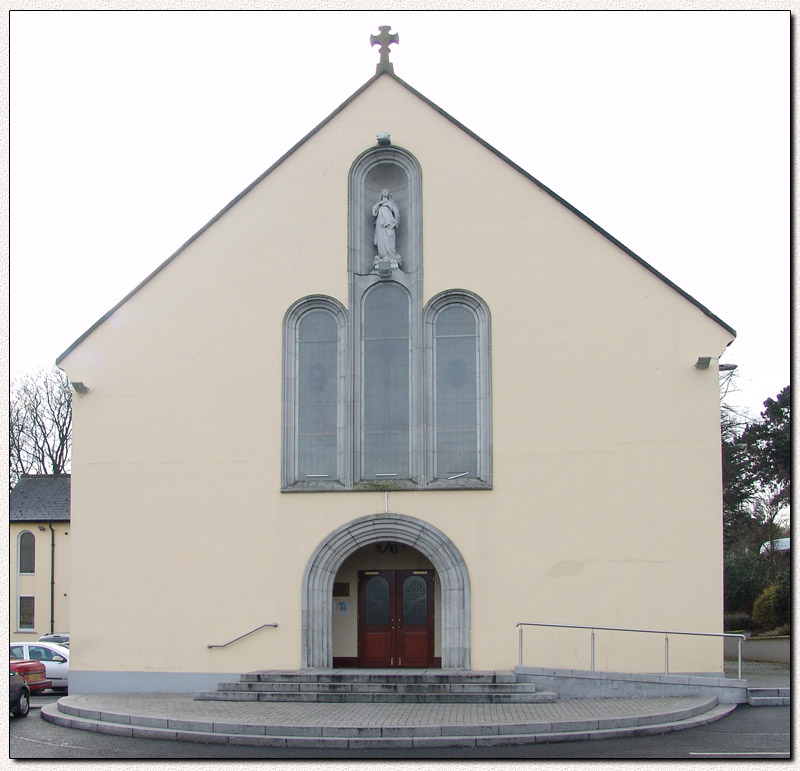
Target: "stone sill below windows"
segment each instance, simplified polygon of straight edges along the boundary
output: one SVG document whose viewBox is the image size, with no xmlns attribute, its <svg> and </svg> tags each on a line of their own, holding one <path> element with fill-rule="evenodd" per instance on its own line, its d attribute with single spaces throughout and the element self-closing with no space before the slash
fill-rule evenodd
<svg viewBox="0 0 800 771">
<path fill-rule="evenodd" d="M 492 484 L 480 479 L 471 478 L 454 480 L 439 479 L 423 485 L 410 480 L 364 480 L 349 486 L 336 481 L 300 481 L 281 489 L 281 493 L 339 492 L 382 492 L 405 491 L 456 490 L 492 490 Z"/>
</svg>

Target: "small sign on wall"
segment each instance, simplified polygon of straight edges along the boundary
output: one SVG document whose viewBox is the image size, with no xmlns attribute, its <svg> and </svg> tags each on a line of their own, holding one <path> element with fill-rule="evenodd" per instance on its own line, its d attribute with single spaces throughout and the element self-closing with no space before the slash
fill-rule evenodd
<svg viewBox="0 0 800 771">
<path fill-rule="evenodd" d="M 335 600 L 333 603 L 333 615 L 348 615 L 349 611 L 349 601 Z"/>
<path fill-rule="evenodd" d="M 335 582 L 333 586 L 333 597 L 350 597 L 350 582 Z"/>
</svg>

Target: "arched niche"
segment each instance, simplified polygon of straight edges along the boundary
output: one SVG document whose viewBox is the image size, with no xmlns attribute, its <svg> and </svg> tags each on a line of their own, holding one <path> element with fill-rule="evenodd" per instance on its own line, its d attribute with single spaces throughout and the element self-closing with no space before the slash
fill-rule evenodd
<svg viewBox="0 0 800 771">
<path fill-rule="evenodd" d="M 373 272 L 373 260 L 375 256 L 373 207 L 384 189 L 388 189 L 399 210 L 399 222 L 396 233 L 396 248 L 402 259 L 400 270 L 403 274 L 416 274 L 422 269 L 421 176 L 420 165 L 411 153 L 397 147 L 374 147 L 358 157 L 351 168 L 349 179 L 349 272 L 355 275 L 365 275 Z"/>
</svg>

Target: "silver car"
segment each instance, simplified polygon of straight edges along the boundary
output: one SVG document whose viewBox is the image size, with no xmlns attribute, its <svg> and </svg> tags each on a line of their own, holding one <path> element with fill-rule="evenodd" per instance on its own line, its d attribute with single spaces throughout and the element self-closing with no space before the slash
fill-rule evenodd
<svg viewBox="0 0 800 771">
<path fill-rule="evenodd" d="M 12 642 L 9 649 L 11 658 L 27 659 L 40 661 L 44 664 L 47 675 L 47 679 L 51 681 L 53 690 L 66 690 L 68 686 L 69 658 L 69 649 L 53 643 L 35 642 Z"/>
</svg>

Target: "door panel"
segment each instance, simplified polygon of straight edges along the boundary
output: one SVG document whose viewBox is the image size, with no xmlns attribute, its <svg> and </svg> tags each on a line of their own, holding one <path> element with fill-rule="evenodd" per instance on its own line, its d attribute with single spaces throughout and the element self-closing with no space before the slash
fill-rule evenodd
<svg viewBox="0 0 800 771">
<path fill-rule="evenodd" d="M 428 667 L 433 666 L 434 640 L 433 587 L 433 570 L 381 570 L 359 572 L 358 657 L 359 667 L 404 668 Z"/>
<path fill-rule="evenodd" d="M 358 617 L 359 633 L 359 666 L 379 668 L 392 667 L 396 659 L 394 631 L 394 571 L 364 571 L 359 573 L 359 613 Z"/>
<path fill-rule="evenodd" d="M 396 633 L 397 639 L 398 666 L 408 668 L 428 667 L 433 665 L 433 571 L 397 571 L 396 578 L 398 597 L 398 620 Z"/>
</svg>

